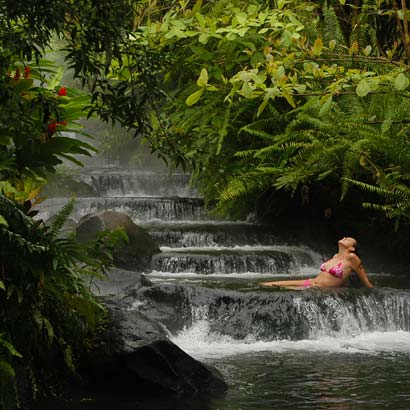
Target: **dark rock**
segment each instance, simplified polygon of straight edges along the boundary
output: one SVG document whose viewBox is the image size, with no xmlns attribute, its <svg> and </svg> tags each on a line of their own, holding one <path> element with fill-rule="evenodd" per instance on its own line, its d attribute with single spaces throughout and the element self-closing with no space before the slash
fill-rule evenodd
<svg viewBox="0 0 410 410">
<path fill-rule="evenodd" d="M 217 370 L 204 365 L 191 357 L 167 338 L 167 334 L 162 325 L 140 312 L 122 307 L 120 303 L 106 299 L 105 304 L 110 313 L 110 324 L 100 339 L 100 345 L 91 352 L 83 363 L 83 372 L 100 387 L 117 391 L 134 391 L 138 394 L 149 394 L 164 395 L 171 394 L 179 396 L 201 393 L 219 393 L 228 389 L 222 377 Z"/>
<path fill-rule="evenodd" d="M 152 282 L 143 274 L 139 272 L 126 270 L 118 268 L 113 268 L 106 272 L 106 279 L 96 279 L 94 278 L 91 284 L 91 291 L 97 296 L 109 296 L 107 295 L 121 296 L 125 291 L 128 288 L 136 291 L 145 286 L 151 286 Z"/>
<path fill-rule="evenodd" d="M 99 233 L 107 229 L 114 229 L 119 227 L 123 227 L 128 236 L 129 242 L 125 247 L 119 250 L 114 253 L 114 261 L 116 266 L 127 269 L 137 269 L 141 270 L 147 267 L 151 260 L 153 254 L 160 252 L 158 244 L 148 233 L 144 228 L 138 226 L 132 221 L 130 217 L 125 214 L 119 212 L 102 210 L 87 215 L 81 218 L 76 229 L 77 238 L 81 241 L 86 241 L 95 239 Z"/>
</svg>

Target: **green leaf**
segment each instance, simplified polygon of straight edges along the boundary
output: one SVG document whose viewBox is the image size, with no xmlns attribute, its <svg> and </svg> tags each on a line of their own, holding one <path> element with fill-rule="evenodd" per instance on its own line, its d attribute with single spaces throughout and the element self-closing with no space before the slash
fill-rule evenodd
<svg viewBox="0 0 410 410">
<path fill-rule="evenodd" d="M 190 95 L 188 97 L 186 100 L 186 105 L 191 106 L 197 103 L 203 94 L 204 88 L 202 88 Z"/>
<path fill-rule="evenodd" d="M 63 77 L 64 72 L 64 68 L 61 66 L 60 66 L 55 74 L 50 80 L 48 84 L 48 88 L 52 90 L 60 84 Z"/>
<path fill-rule="evenodd" d="M 356 88 L 356 94 L 360 97 L 364 97 L 371 91 L 371 87 L 367 80 L 368 79 L 363 78 L 358 84 Z"/>
<path fill-rule="evenodd" d="M 397 77 L 395 78 L 394 85 L 395 89 L 402 91 L 406 89 L 409 85 L 409 80 L 404 73 L 399 73 Z"/>
<path fill-rule="evenodd" d="M 196 15 L 197 12 L 198 14 L 202 6 L 202 0 L 197 0 L 197 1 L 194 6 L 192 10 L 192 14 L 195 15 Z"/>
<path fill-rule="evenodd" d="M 321 107 L 319 111 L 319 117 L 323 117 L 329 113 L 332 103 L 332 96 L 330 96 Z"/>
<path fill-rule="evenodd" d="M 370 45 L 367 45 L 363 51 L 363 52 L 365 56 L 369 56 L 371 54 L 372 48 Z"/>
<path fill-rule="evenodd" d="M 0 225 L 6 226 L 7 227 L 9 226 L 5 218 L 1 215 L 0 216 Z"/>
<path fill-rule="evenodd" d="M 283 88 L 282 94 L 283 96 L 293 108 L 296 108 L 296 105 L 291 94 L 290 94 L 288 90 L 284 89 Z"/>
<path fill-rule="evenodd" d="M 20 93 L 22 94 L 23 93 L 31 88 L 34 82 L 34 80 L 32 79 L 20 79 L 15 85 L 15 90 Z"/>
<path fill-rule="evenodd" d="M 246 98 L 252 98 L 253 96 L 253 91 L 251 87 L 248 82 L 244 82 L 242 88 L 242 95 Z"/>
<path fill-rule="evenodd" d="M 4 347 L 11 355 L 17 357 L 21 358 L 23 357 L 15 348 L 11 343 L 4 339 L 3 340 L 4 333 L 1 333 L 0 336 L 0 346 Z"/>
<path fill-rule="evenodd" d="M 3 282 L 0 280 L 0 289 L 5 290 L 5 286 Z"/>
<path fill-rule="evenodd" d="M 315 40 L 313 48 L 313 52 L 315 56 L 319 56 L 320 55 L 323 48 L 323 42 L 321 38 L 320 37 Z"/>
<path fill-rule="evenodd" d="M 204 87 L 207 85 L 208 81 L 208 73 L 206 69 L 204 67 L 201 71 L 200 75 L 197 81 L 197 85 L 200 87 Z"/>
</svg>

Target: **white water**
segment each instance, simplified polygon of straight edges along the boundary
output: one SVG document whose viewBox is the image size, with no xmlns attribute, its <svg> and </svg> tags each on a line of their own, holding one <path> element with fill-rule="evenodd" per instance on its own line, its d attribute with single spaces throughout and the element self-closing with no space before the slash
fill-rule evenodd
<svg viewBox="0 0 410 410">
<path fill-rule="evenodd" d="M 251 337 L 239 341 L 225 335 L 209 333 L 209 324 L 205 319 L 197 322 L 191 327 L 182 331 L 171 340 L 189 354 L 199 360 L 216 359 L 224 357 L 259 352 L 271 352 L 278 353 L 295 351 L 316 352 L 349 353 L 377 354 L 383 352 L 391 352 L 410 353 L 410 332 L 400 330 L 388 332 L 374 332 L 348 336 L 342 335 L 335 337 L 324 336 L 316 339 L 295 341 L 285 340 L 279 340 L 266 342 L 258 341 Z"/>
</svg>

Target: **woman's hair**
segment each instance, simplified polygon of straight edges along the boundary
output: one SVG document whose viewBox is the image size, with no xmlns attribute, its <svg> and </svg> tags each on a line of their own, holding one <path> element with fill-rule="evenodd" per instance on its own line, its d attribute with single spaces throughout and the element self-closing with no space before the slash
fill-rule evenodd
<svg viewBox="0 0 410 410">
<path fill-rule="evenodd" d="M 354 270 L 349 277 L 348 284 L 349 287 L 359 288 L 364 286 L 361 282 L 356 272 Z M 355 244 L 354 249 L 352 252 L 358 256 L 361 260 L 360 248 L 357 240 L 355 238 Z"/>
<path fill-rule="evenodd" d="M 355 248 L 353 252 L 355 254 L 361 259 L 361 254 L 359 245 L 357 240 L 355 238 L 355 243 L 356 241 L 354 248 Z"/>
</svg>

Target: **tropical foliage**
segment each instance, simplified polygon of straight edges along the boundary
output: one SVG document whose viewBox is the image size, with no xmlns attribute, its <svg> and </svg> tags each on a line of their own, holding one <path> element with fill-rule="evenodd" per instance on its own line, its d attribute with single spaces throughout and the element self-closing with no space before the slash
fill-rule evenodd
<svg viewBox="0 0 410 410">
<path fill-rule="evenodd" d="M 30 382 L 34 398 L 46 392 L 48 385 L 55 384 L 53 377 L 61 378 L 63 372 L 75 372 L 77 354 L 88 348 L 97 326 L 104 314 L 104 310 L 90 293 L 89 287 L 94 276 L 101 276 L 107 267 L 112 265 L 111 249 L 127 239 L 123 231 L 103 232 L 96 241 L 84 245 L 72 238 L 61 238 L 59 232 L 74 206 L 73 200 L 60 210 L 51 226 L 47 226 L 41 221 L 35 221 L 24 213 L 15 202 L 0 194 L 1 221 L 0 226 L 0 322 L 1 326 L 0 341 L 0 408 L 9 410 L 18 407 L 18 398 L 15 385 L 15 368 L 21 368 Z"/>
<path fill-rule="evenodd" d="M 374 3 L 341 1 L 316 2 L 288 1 L 261 2 L 221 1 L 209 2 L 180 2 L 155 19 L 146 20 L 138 41 L 167 55 L 173 66 L 163 74 L 169 97 L 162 111 L 162 121 L 153 122 L 154 130 L 150 137 L 154 149 L 176 164 L 184 164 L 193 168 L 193 177 L 208 199 L 218 201 L 220 209 L 227 210 L 250 203 L 267 192 L 286 189 L 292 196 L 305 186 L 312 186 L 318 180 L 325 191 L 337 191 L 340 200 L 346 199 L 347 192 L 353 186 L 363 193 L 350 197 L 357 207 L 366 202 L 368 206 L 385 212 L 388 217 L 409 217 L 405 205 L 406 176 L 410 165 L 406 159 L 409 85 L 408 63 L 409 49 L 408 12 L 403 1 L 400 8 L 396 2 L 383 1 Z"/>
<path fill-rule="evenodd" d="M 53 1 L 52 7 L 43 1 L 21 2 L 0 1 L 0 309 L 0 410 L 19 408 L 16 374 L 29 385 L 34 398 L 47 391 L 50 384 L 54 384 L 64 372 L 74 372 L 78 353 L 88 347 L 99 321 L 104 312 L 88 289 L 93 276 L 101 276 L 112 263 L 111 249 L 127 239 L 122 231 L 104 232 L 95 242 L 80 245 L 74 238 L 60 238 L 59 231 L 72 209 L 72 202 L 63 208 L 50 227 L 42 221 L 33 219 L 35 212 L 32 207 L 41 200 L 39 193 L 49 174 L 65 159 L 80 165 L 77 155 L 89 155 L 96 150 L 77 135 L 83 133 L 77 120 L 97 112 L 115 119 L 117 110 L 124 110 L 130 100 L 120 92 L 123 101 L 114 104 L 120 81 L 108 81 L 106 75 L 108 65 L 122 58 L 120 51 L 127 41 L 126 28 L 133 25 L 127 2 L 77 2 Z M 52 43 L 53 35 L 62 38 L 66 48 L 65 53 L 75 75 L 91 88 L 91 94 L 61 85 L 63 70 L 50 61 L 43 60 L 43 56 Z M 143 128 L 142 102 L 146 97 L 141 93 L 133 97 L 135 119 L 127 110 L 127 120 L 132 121 L 136 129 Z M 138 65 L 143 62 L 138 50 Z"/>
<path fill-rule="evenodd" d="M 162 1 L 158 0 L 45 1 L 16 2 L 0 1 L 0 408 L 16 408 L 15 371 L 23 367 L 35 394 L 54 374 L 47 365 L 50 355 L 59 359 L 58 369 L 74 370 L 77 352 L 87 346 L 102 310 L 88 291 L 86 278 L 101 274 L 110 263 L 109 249 L 124 238 L 120 231 L 110 236 L 106 233 L 94 243 L 80 247 L 73 238 L 62 239 L 57 234 L 72 205 L 65 207 L 50 228 L 33 219 L 33 205 L 38 202 L 41 185 L 64 159 L 79 164 L 77 155 L 91 155 L 94 147 L 74 136 L 82 132 L 76 120 L 97 113 L 102 119 L 127 128 L 136 135 L 144 135 L 154 151 L 172 165 L 189 168 L 209 202 L 215 202 L 222 212 L 247 212 L 258 204 L 272 212 L 284 211 L 291 200 L 309 203 L 313 191 L 356 210 L 363 205 L 397 221 L 410 218 L 409 155 L 409 73 L 410 51 L 409 11 L 405 2 L 353 0 L 302 1 L 298 0 L 195 0 Z M 62 69 L 43 58 L 55 38 L 63 45 L 67 66 L 82 85 L 82 91 L 62 86 Z M 273 196 L 287 201 L 266 202 Z"/>
</svg>

